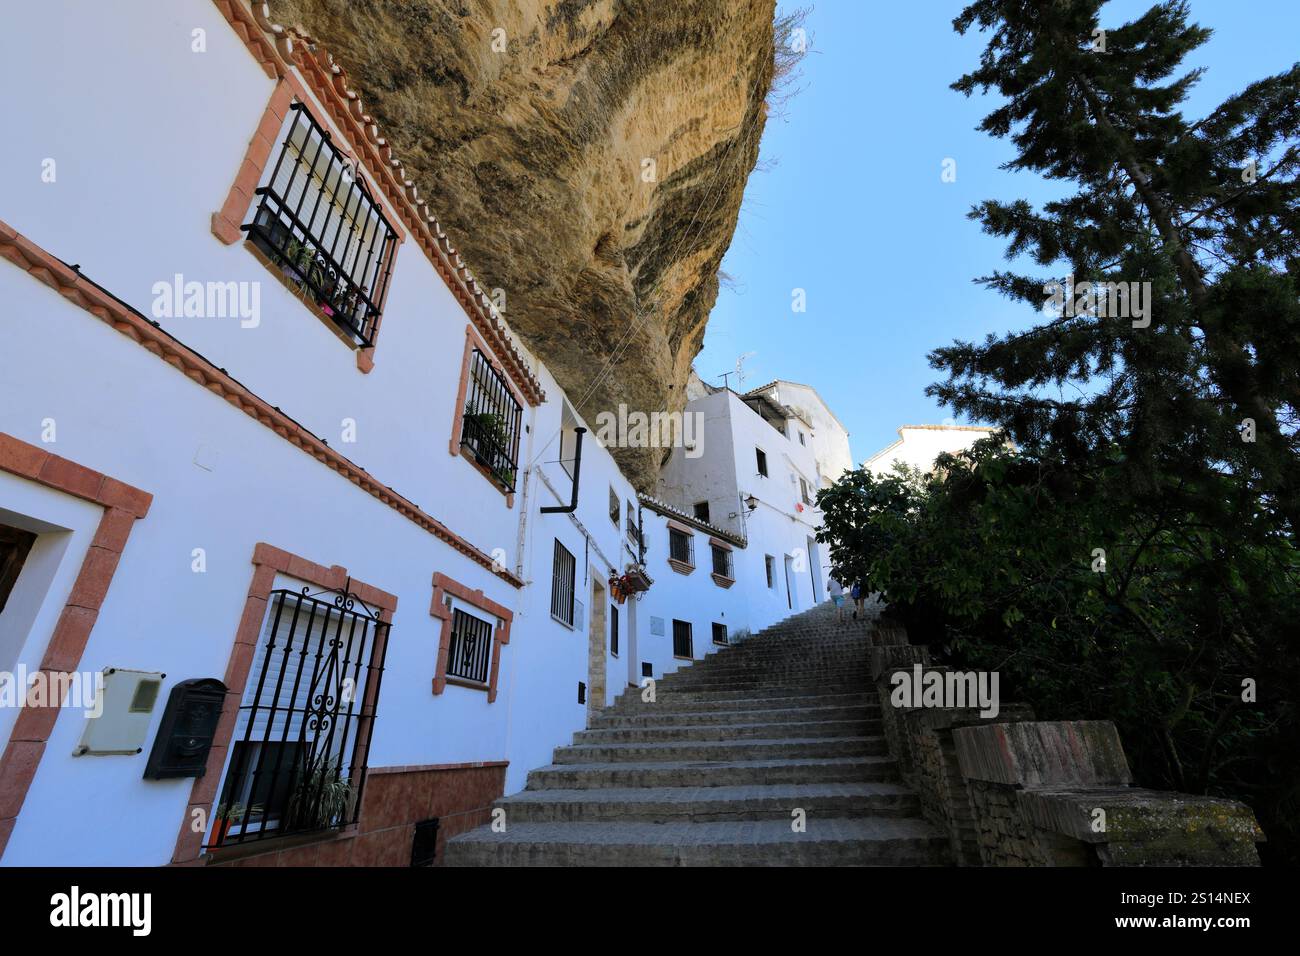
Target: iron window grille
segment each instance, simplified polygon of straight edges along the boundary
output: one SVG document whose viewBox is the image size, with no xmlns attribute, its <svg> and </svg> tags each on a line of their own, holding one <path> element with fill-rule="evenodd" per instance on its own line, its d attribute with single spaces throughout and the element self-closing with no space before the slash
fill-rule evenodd
<svg viewBox="0 0 1300 956">
<path fill-rule="evenodd" d="M 775 587 L 775 578 L 774 574 L 775 564 L 774 557 L 770 555 L 764 555 L 767 586 L 770 589 Z"/>
<path fill-rule="evenodd" d="M 491 622 L 457 609 L 453 609 L 453 616 L 446 671 L 447 675 L 487 686 L 492 640 L 493 626 Z"/>
<path fill-rule="evenodd" d="M 673 619 L 673 650 L 674 656 L 679 657 L 693 658 L 693 650 L 692 627 L 691 623 Z"/>
<path fill-rule="evenodd" d="M 712 640 L 715 645 L 729 645 L 727 625 L 719 623 L 712 623 Z"/>
<path fill-rule="evenodd" d="M 390 625 L 346 590 L 311 595 L 307 587 L 298 592 L 282 589 L 271 592 L 267 613 L 237 717 L 228 765 L 207 847 L 241 845 L 269 838 L 342 827 L 356 822 L 364 787 L 368 754 Z"/>
<path fill-rule="evenodd" d="M 711 545 L 712 553 L 713 573 L 726 578 L 732 577 L 731 570 L 732 569 L 731 552 L 716 545 Z"/>
<path fill-rule="evenodd" d="M 325 317 L 337 324 L 357 346 L 372 346 L 391 269 L 397 236 L 354 165 L 332 144 L 330 133 L 322 128 L 300 102 L 292 103 L 290 125 L 268 182 L 254 191 L 259 200 L 251 221 L 241 227 L 256 246 L 280 269 L 283 277 L 313 299 Z"/>
<path fill-rule="evenodd" d="M 466 405 L 464 410 L 461 443 L 506 491 L 513 491 L 515 486 L 522 408 L 513 395 L 504 377 L 477 347 L 472 351 Z"/>
<path fill-rule="evenodd" d="M 616 529 L 618 528 L 621 506 L 620 499 L 616 491 L 611 486 L 610 490 L 609 507 L 609 517 Z"/>
<path fill-rule="evenodd" d="M 551 611 L 553 617 L 570 627 L 574 625 L 575 588 L 576 582 L 576 559 L 557 539 L 554 548 Z"/>
<path fill-rule="evenodd" d="M 688 565 L 693 565 L 693 536 L 670 527 L 669 534 L 670 544 L 669 555 L 672 559 Z"/>
<path fill-rule="evenodd" d="M 611 653 L 616 656 L 619 652 L 619 621 L 618 606 L 611 604 Z"/>
</svg>

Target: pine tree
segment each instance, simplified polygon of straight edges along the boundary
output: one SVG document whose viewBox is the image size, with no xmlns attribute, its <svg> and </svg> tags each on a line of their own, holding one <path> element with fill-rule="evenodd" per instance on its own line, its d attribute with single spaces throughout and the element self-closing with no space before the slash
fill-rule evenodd
<svg viewBox="0 0 1300 956">
<path fill-rule="evenodd" d="M 1028 201 L 985 201 L 969 213 L 988 233 L 1008 239 L 1008 258 L 1030 255 L 1041 268 L 1057 267 L 1091 290 L 1063 288 L 1060 299 L 1085 311 L 1056 315 L 1023 332 L 952 345 L 931 352 L 931 364 L 949 377 L 926 391 L 970 418 L 1002 424 L 1015 442 L 1050 449 L 1068 461 L 1115 460 L 1125 468 L 1134 500 L 1152 503 L 1172 497 L 1210 524 L 1226 530 L 1260 524 L 1300 537 L 1300 472 L 1296 428 L 1300 405 L 1300 254 L 1295 231 L 1300 214 L 1300 66 L 1253 84 L 1195 123 L 1178 110 L 1201 71 L 1180 69 L 1185 56 L 1206 41 L 1211 32 L 1189 22 L 1186 2 L 1160 2 L 1132 22 L 1104 31 L 1098 18 L 1102 0 L 976 0 L 953 21 L 959 34 L 975 27 L 990 35 L 978 67 L 952 85 L 960 93 L 996 91 L 1005 99 L 979 127 L 995 137 L 1009 137 L 1018 153 L 1006 166 L 1074 184 L 1074 194 L 1036 209 Z M 976 280 L 1040 310 L 1061 274 L 1033 276 L 1003 270 Z M 1142 303 L 1121 298 L 1122 287 L 1097 283 L 1150 283 L 1149 323 L 1113 312 Z M 1225 501 L 1221 478 L 1232 476 L 1239 493 Z"/>
</svg>

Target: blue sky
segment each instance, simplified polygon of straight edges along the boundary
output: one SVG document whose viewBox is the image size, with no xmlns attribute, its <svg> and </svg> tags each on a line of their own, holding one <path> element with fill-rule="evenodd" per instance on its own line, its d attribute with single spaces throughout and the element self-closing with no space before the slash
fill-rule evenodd
<svg viewBox="0 0 1300 956">
<path fill-rule="evenodd" d="M 928 350 L 948 342 L 1028 326 L 1034 314 L 970 281 L 1003 265 L 1001 240 L 986 236 L 964 214 L 984 198 L 1044 200 L 1064 188 L 1029 174 L 1009 174 L 997 167 L 1013 156 L 1010 144 L 974 130 L 995 99 L 960 96 L 947 86 L 974 65 L 983 46 L 980 34 L 956 35 L 950 22 L 965 4 L 940 0 L 888 3 L 877 0 L 819 0 L 807 21 L 812 47 L 802 66 L 801 92 L 768 122 L 760 160 L 771 167 L 750 177 L 735 237 L 722 266 L 737 284 L 721 291 L 695 364 L 701 376 L 715 385 L 745 352 L 746 388 L 781 378 L 814 385 L 850 430 L 853 454 L 858 462 L 895 439 L 900 424 L 937 423 L 953 415 L 924 395 L 925 386 L 941 377 L 926 361 Z M 1251 82 L 1290 67 L 1300 56 L 1300 3 L 1295 0 L 1191 0 L 1192 19 L 1216 32 L 1186 63 L 1208 68 L 1184 109 L 1196 118 Z M 1112 0 L 1103 11 L 1103 25 L 1118 25 L 1150 7 L 1150 1 Z M 956 183 L 941 182 L 941 164 L 949 157 L 957 161 Z M 806 290 L 807 312 L 790 309 L 793 288 Z"/>
</svg>

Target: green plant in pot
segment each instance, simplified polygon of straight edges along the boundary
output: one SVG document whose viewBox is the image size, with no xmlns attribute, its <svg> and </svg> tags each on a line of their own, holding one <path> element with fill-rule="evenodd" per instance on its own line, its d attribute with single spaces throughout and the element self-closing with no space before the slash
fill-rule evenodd
<svg viewBox="0 0 1300 956">
<path fill-rule="evenodd" d="M 288 817 L 294 828 L 312 829 L 330 827 L 350 817 L 357 794 L 347 778 L 343 777 L 338 758 L 326 755 L 312 762 L 299 779 L 288 804 Z"/>
<path fill-rule="evenodd" d="M 213 831 L 212 845 L 219 846 L 224 842 L 229 830 L 233 826 L 239 826 L 259 822 L 263 814 L 263 807 L 259 804 L 247 806 L 239 802 L 221 803 L 217 808 Z"/>
</svg>

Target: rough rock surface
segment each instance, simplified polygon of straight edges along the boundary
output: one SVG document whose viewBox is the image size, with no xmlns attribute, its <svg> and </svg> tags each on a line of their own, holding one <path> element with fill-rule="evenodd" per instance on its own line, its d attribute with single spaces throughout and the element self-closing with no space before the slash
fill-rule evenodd
<svg viewBox="0 0 1300 956">
<path fill-rule="evenodd" d="M 719 265 L 733 235 L 745 184 L 757 158 L 774 67 L 773 0 L 408 0 L 398 3 L 352 0 L 274 0 L 273 18 L 300 27 L 323 43 L 343 66 L 458 249 L 484 286 L 505 290 L 505 318 L 549 367 L 588 421 L 623 402 L 645 412 L 681 409 L 691 362 L 702 344 L 706 320 L 717 295 Z M 652 487 L 659 449 L 616 450 L 623 469 L 644 488 Z"/>
</svg>

